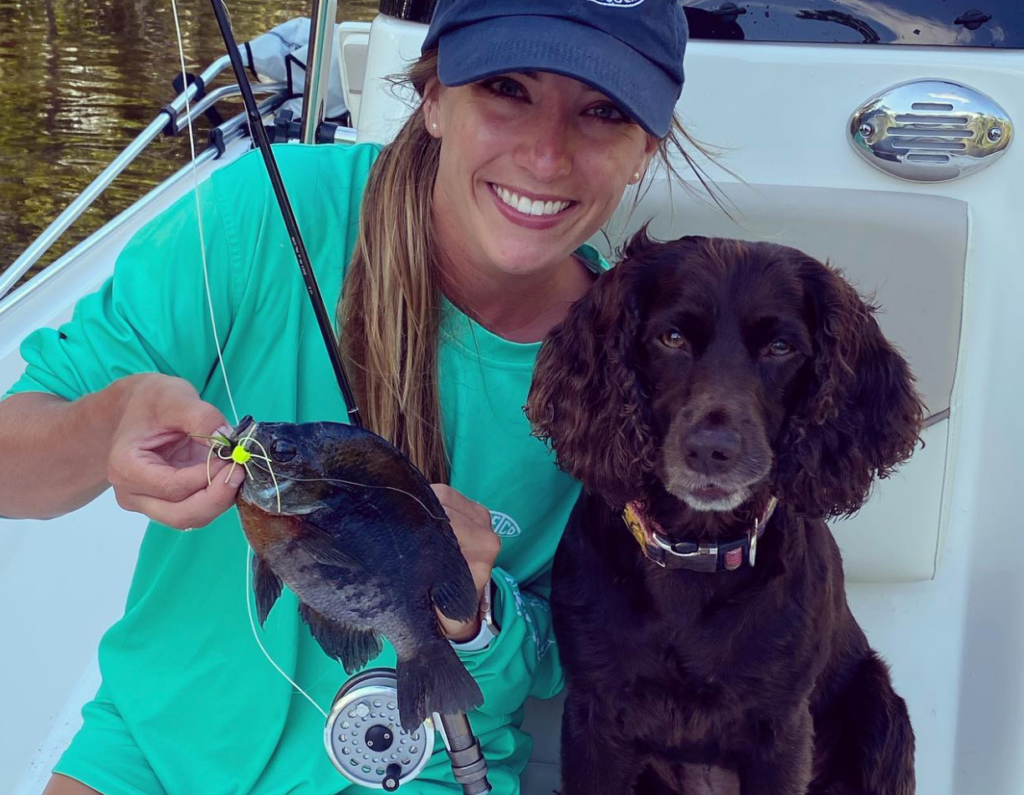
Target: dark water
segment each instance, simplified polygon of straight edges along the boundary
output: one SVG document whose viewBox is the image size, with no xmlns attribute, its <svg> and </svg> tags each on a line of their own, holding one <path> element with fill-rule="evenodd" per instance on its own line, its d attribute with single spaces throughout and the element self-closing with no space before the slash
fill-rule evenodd
<svg viewBox="0 0 1024 795">
<path fill-rule="evenodd" d="M 161 107 L 175 96 L 170 83 L 180 68 L 171 0 L 0 0 L 0 271 L 7 267 L 29 244 L 128 143 L 152 121 Z M 47 254 L 40 265 L 47 265 L 180 167 L 189 157 L 187 133 L 175 138 L 159 138 L 135 160 Z M 209 0 L 177 0 L 187 68 L 197 73 L 223 53 L 223 43 Z M 310 16 L 311 0 L 227 0 L 237 41 L 245 41 L 292 17 Z M 339 0 L 338 19 L 371 19 L 377 6 L 376 0 Z M 204 123 L 198 123 L 198 143 L 206 140 Z M 229 82 L 229 68 L 213 85 Z M 242 109 L 239 99 L 236 106 L 227 105 L 232 115 Z"/>
</svg>

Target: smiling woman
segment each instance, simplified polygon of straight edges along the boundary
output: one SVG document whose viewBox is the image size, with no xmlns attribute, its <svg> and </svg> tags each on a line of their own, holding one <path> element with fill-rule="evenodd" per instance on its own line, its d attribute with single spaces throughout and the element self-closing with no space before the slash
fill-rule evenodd
<svg viewBox="0 0 1024 795">
<path fill-rule="evenodd" d="M 622 9 L 593 4 L 606 29 L 588 31 L 574 49 L 530 30 L 517 39 L 513 20 L 536 17 L 545 26 L 565 24 L 560 9 L 533 2 L 505 6 L 441 4 L 418 59 L 405 78 L 422 101 L 383 153 L 367 185 L 363 219 L 375 226 L 376 244 L 372 249 L 362 235 L 349 270 L 339 320 L 344 327 L 342 346 L 355 371 L 376 374 L 357 386 L 357 399 L 371 426 L 387 438 L 402 436 L 413 459 L 429 476 L 443 478 L 447 468 L 434 367 L 440 293 L 485 329 L 515 343 L 536 343 L 560 320 L 570 303 L 582 295 L 593 275 L 581 247 L 610 217 L 627 186 L 641 181 L 653 157 L 658 156 L 669 173 L 676 173 L 668 152 L 674 151 L 704 179 L 682 145 L 683 139 L 699 149 L 672 114 L 683 80 L 682 57 L 687 27 L 681 11 L 674 7 L 659 36 L 651 36 L 643 22 L 623 26 Z M 589 58 L 595 47 L 620 48 L 632 33 L 655 60 L 624 58 L 634 68 L 608 71 L 604 59 Z M 478 41 L 467 44 L 466 23 L 461 14 L 477 22 L 467 27 L 502 44 L 485 59 Z M 388 223 L 394 206 L 407 207 L 404 224 Z M 455 35 L 447 62 L 445 54 L 449 27 Z M 528 41 L 524 57 L 513 45 Z M 666 87 L 666 93 L 653 93 L 650 86 Z M 396 270 L 403 278 L 383 278 Z"/>
<path fill-rule="evenodd" d="M 682 87 L 687 26 L 679 3 L 560 0 L 441 0 L 409 80 L 421 102 L 389 146 L 278 146 L 277 159 L 325 299 L 336 304 L 343 351 L 366 426 L 397 446 L 429 479 L 472 575 L 478 614 L 438 623 L 483 694 L 483 706 L 469 714 L 498 795 L 513 794 L 529 755 L 529 740 L 517 726 L 527 696 L 549 697 L 562 685 L 547 601 L 552 556 L 580 489 L 534 437 L 523 411 L 540 342 L 607 265 L 587 242 L 608 220 L 627 188 L 682 135 L 672 115 Z M 143 229 L 122 252 L 111 281 L 79 303 L 73 323 L 29 336 L 22 349 L 29 368 L 0 406 L 0 430 L 7 454 L 0 462 L 0 515 L 34 518 L 73 510 L 112 484 L 121 506 L 152 518 L 125 614 L 102 640 L 100 692 L 84 711 L 85 723 L 58 765 L 47 795 L 212 792 L 336 792 L 343 783 L 326 755 L 309 753 L 323 742 L 322 714 L 293 698 L 295 681 L 316 704 L 329 704 L 344 675 L 291 610 L 276 610 L 264 627 L 268 646 L 290 680 L 280 678 L 254 646 L 238 580 L 224 576 L 247 553 L 234 506 L 243 470 L 226 482 L 223 467 L 193 437 L 234 432 L 224 416 L 236 406 L 259 422 L 303 423 L 345 418 L 319 336 L 260 162 L 250 154 L 226 167 Z M 403 792 L 428 795 L 455 790 L 450 765 L 436 757 Z M 394 667 L 403 651 L 385 642 L 373 665 Z M 226 378 L 211 378 L 221 354 Z M 399 559 L 408 549 L 383 545 Z M 210 318 L 226 345 L 219 351 Z M 242 736 L 240 724 L 260 727 Z"/>
<path fill-rule="evenodd" d="M 603 224 L 619 203 L 627 184 L 638 181 L 657 149 L 658 139 L 645 131 L 603 94 L 579 81 L 556 74 L 531 72 L 497 77 L 458 87 L 445 87 L 436 78 L 428 82 L 423 105 L 431 136 L 450 139 L 442 149 L 434 192 L 434 225 L 443 258 L 443 287 L 459 305 L 472 305 L 474 317 L 490 329 L 517 341 L 536 341 L 564 313 L 565 305 L 582 296 L 593 278 L 587 266 L 571 254 Z M 514 276 L 523 300 L 509 303 L 505 281 Z M 476 293 L 472 304 L 464 298 Z"/>
</svg>

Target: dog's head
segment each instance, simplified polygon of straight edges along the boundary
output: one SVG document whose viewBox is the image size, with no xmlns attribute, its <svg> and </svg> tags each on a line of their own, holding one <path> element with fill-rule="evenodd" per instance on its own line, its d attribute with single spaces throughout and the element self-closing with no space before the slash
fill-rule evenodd
<svg viewBox="0 0 1024 795">
<path fill-rule="evenodd" d="M 797 250 L 773 244 L 690 237 L 667 243 L 653 243 L 643 229 L 627 245 L 622 263 L 603 276 L 551 334 L 539 354 L 527 410 L 538 435 L 550 441 L 563 468 L 616 508 L 649 492 L 655 481 L 697 511 L 731 511 L 765 487 L 805 516 L 848 516 L 865 502 L 874 477 L 884 477 L 913 453 L 923 413 L 907 364 L 882 335 L 869 307 L 835 271 Z"/>
</svg>

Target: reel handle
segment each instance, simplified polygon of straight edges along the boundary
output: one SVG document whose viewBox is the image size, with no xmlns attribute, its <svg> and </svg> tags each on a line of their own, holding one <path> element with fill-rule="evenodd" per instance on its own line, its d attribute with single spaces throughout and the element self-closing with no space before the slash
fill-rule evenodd
<svg viewBox="0 0 1024 795">
<path fill-rule="evenodd" d="M 385 777 L 380 786 L 387 792 L 393 792 L 398 790 L 402 773 L 402 769 L 400 765 L 392 763 L 387 767 Z"/>
</svg>

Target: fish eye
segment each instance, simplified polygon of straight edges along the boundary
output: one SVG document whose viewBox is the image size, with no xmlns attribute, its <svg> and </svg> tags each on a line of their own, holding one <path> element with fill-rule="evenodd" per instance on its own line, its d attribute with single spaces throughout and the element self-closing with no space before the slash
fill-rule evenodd
<svg viewBox="0 0 1024 795">
<path fill-rule="evenodd" d="M 275 439 L 271 444 L 269 452 L 271 456 L 276 462 L 283 463 L 290 461 L 295 458 L 298 452 L 296 445 L 284 439 Z"/>
</svg>

